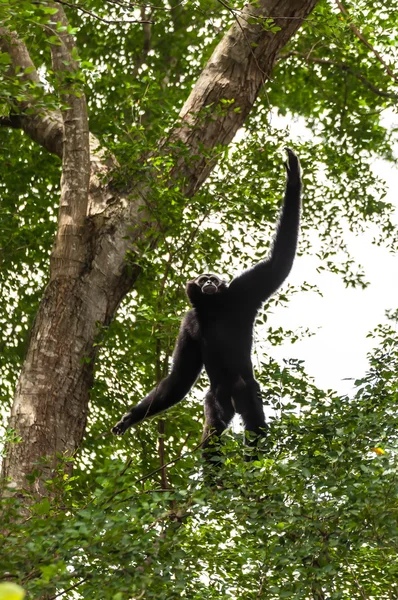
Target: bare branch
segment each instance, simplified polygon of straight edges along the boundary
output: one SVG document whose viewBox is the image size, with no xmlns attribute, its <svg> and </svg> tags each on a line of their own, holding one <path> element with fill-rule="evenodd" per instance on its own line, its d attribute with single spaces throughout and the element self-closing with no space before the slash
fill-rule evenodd
<svg viewBox="0 0 398 600">
<path fill-rule="evenodd" d="M 167 470 L 165 464 L 165 442 L 164 438 L 165 432 L 165 419 L 160 419 L 158 423 L 158 434 L 159 432 L 158 441 L 158 450 L 159 458 L 161 469 L 161 481 L 162 489 L 164 490 L 171 489 L 168 481 Z"/>
<path fill-rule="evenodd" d="M 278 56 L 278 60 L 284 60 L 292 56 L 294 56 L 300 59 L 304 60 L 308 63 L 330 66 L 334 67 L 353 76 L 363 83 L 363 84 L 375 94 L 381 97 L 389 98 L 394 100 L 398 99 L 398 94 L 381 90 L 373 84 L 363 75 L 346 63 L 342 62 L 338 62 L 326 59 L 318 58 L 313 56 L 309 53 L 303 53 L 296 51 L 292 51 Z"/>
<path fill-rule="evenodd" d="M 339 0 L 335 0 L 336 4 L 343 15 L 349 19 L 348 25 L 353 32 L 362 43 L 366 47 L 370 50 L 382 65 L 391 78 L 398 82 L 398 76 L 394 73 L 385 60 L 381 55 L 363 35 L 356 26 L 352 23 L 351 18 L 348 12 Z"/>
<path fill-rule="evenodd" d="M 80 580 L 76 583 L 62 591 L 53 596 L 48 599 L 50 600 L 54 600 L 71 591 L 77 588 L 89 579 L 89 575 Z"/>
</svg>

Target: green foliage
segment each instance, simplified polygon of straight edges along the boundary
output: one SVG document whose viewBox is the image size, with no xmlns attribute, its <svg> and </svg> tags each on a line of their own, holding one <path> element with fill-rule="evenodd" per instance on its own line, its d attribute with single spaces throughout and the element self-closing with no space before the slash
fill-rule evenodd
<svg viewBox="0 0 398 600">
<path fill-rule="evenodd" d="M 241 436 L 228 433 L 223 438 L 221 463 L 214 488 L 205 486 L 202 479 L 200 453 L 194 448 L 199 434 L 199 423 L 195 427 L 195 441 L 188 441 L 176 411 L 169 424 L 173 442 L 168 444 L 167 488 L 163 487 L 152 436 L 153 423 L 136 430 L 119 446 L 128 449 L 129 458 L 110 457 L 93 469 L 68 477 L 60 464 L 58 475 L 47 482 L 55 499 L 35 501 L 29 519 L 20 519 L 15 499 L 2 501 L 2 529 L 8 530 L 2 541 L 2 567 L 10 578 L 22 584 L 33 597 L 56 591 L 66 598 L 128 598 L 136 597 L 155 598 L 237 598 L 302 599 L 322 597 L 343 600 L 366 598 L 390 599 L 396 596 L 398 542 L 397 413 L 398 387 L 397 383 L 398 351 L 395 313 L 390 324 L 377 328 L 379 346 L 372 355 L 369 373 L 356 383 L 356 395 L 351 399 L 317 389 L 308 378 L 301 364 L 293 362 L 282 369 L 272 362 L 262 365 L 261 377 L 267 380 L 266 400 L 273 414 L 259 461 L 243 462 Z M 186 406 L 185 412 L 195 417 L 195 406 Z"/>
</svg>

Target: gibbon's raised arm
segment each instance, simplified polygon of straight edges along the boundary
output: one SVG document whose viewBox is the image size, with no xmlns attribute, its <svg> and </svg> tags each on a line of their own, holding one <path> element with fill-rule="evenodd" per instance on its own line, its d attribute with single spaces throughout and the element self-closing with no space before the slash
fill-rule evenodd
<svg viewBox="0 0 398 600">
<path fill-rule="evenodd" d="M 286 149 L 288 156 L 286 163 L 287 179 L 283 206 L 270 256 L 266 260 L 262 261 L 233 280 L 230 285 L 231 292 L 244 296 L 243 302 L 253 302 L 257 308 L 278 289 L 290 272 L 295 256 L 297 246 L 301 208 L 301 180 L 299 159 L 292 150 Z"/>
<path fill-rule="evenodd" d="M 145 419 L 163 411 L 178 403 L 184 398 L 191 388 L 199 375 L 203 365 L 199 343 L 193 339 L 187 330 L 182 326 L 179 334 L 174 352 L 172 368 L 168 376 L 164 379 L 139 403 L 131 408 L 113 428 L 112 432 L 117 435 L 121 435 L 131 426 Z"/>
</svg>

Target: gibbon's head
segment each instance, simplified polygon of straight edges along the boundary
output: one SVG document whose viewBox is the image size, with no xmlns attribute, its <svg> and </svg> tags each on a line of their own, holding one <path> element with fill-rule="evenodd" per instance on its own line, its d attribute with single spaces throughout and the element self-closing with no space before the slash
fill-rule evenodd
<svg viewBox="0 0 398 600">
<path fill-rule="evenodd" d="M 228 287 L 227 283 L 217 275 L 213 274 L 202 274 L 187 283 L 187 295 L 192 304 L 194 304 L 196 300 L 204 299 L 204 297 L 216 297 L 223 293 Z"/>
</svg>

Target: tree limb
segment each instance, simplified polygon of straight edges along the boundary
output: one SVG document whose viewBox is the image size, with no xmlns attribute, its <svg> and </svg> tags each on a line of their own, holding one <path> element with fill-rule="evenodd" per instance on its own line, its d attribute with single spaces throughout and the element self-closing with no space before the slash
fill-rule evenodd
<svg viewBox="0 0 398 600">
<path fill-rule="evenodd" d="M 21 128 L 27 136 L 47 150 L 62 159 L 63 153 L 63 142 L 64 130 L 63 119 L 60 111 L 46 111 L 41 107 L 32 112 L 36 105 L 36 100 L 33 96 L 25 101 L 12 100 L 16 113 L 11 112 L 9 116 L 0 118 L 0 126 L 15 128 Z M 117 165 L 117 161 L 109 152 L 105 153 L 96 137 L 90 133 L 89 137 L 90 145 L 91 173 L 90 190 L 90 214 L 95 214 L 103 211 L 107 201 L 111 195 L 104 187 L 104 182 L 108 181 L 108 173 Z M 38 74 L 30 57 L 26 46 L 16 33 L 0 28 L 0 50 L 8 53 L 12 61 L 12 65 L 9 70 L 10 76 L 14 74 L 17 67 L 22 71 L 28 69 L 28 73 L 24 73 L 21 79 L 41 83 Z M 29 113 L 24 112 L 27 108 L 31 109 Z"/>
<path fill-rule="evenodd" d="M 260 0 L 256 6 L 249 5 L 243 10 L 238 22 L 233 25 L 217 46 L 194 86 L 180 113 L 179 120 L 166 139 L 160 142 L 156 154 L 167 154 L 175 161 L 163 185 L 170 185 L 178 179 L 181 192 L 189 199 L 199 189 L 215 165 L 220 151 L 218 147 L 228 145 L 244 122 L 271 72 L 277 54 L 294 34 L 316 5 L 317 0 Z M 125 197 L 115 198 L 95 219 L 95 227 L 100 228 L 104 218 L 112 229 L 112 239 L 97 248 L 93 259 L 96 263 L 107 265 L 107 270 L 102 274 L 104 278 L 117 279 L 126 271 L 125 254 L 139 248 L 143 238 L 148 241 L 148 229 L 151 233 L 151 244 L 156 245 L 160 231 L 165 236 L 165 227 L 157 222 L 151 207 L 151 172 L 147 169 L 148 179 L 133 182 Z M 265 24 L 269 14 L 273 14 L 273 25 L 281 29 L 271 31 Z M 130 285 L 123 275 L 123 286 L 118 282 L 119 291 Z M 142 163 L 148 158 L 143 156 Z"/>
<path fill-rule="evenodd" d="M 68 21 L 63 9 L 59 3 L 48 3 L 58 11 L 50 17 L 50 22 L 44 29 L 48 37 L 56 36 L 60 43 L 51 45 L 53 68 L 58 78 L 60 86 L 60 95 L 67 107 L 62 110 L 64 129 L 64 137 L 62 163 L 61 191 L 56 240 L 51 257 L 51 276 L 76 277 L 86 265 L 88 250 L 87 240 L 84 234 L 86 223 L 90 177 L 90 152 L 87 107 L 83 86 L 79 78 L 79 63 L 72 57 L 75 50 L 74 38 L 68 32 Z"/>
<path fill-rule="evenodd" d="M 18 121 L 19 125 L 32 140 L 38 143 L 52 153 L 62 158 L 62 149 L 63 127 L 61 113 L 58 111 L 46 111 L 41 108 L 36 110 L 30 114 L 23 114 L 27 107 L 31 109 L 35 107 L 36 101 L 33 95 L 25 100 L 18 102 L 14 99 L 13 101 L 18 120 L 14 119 L 14 115 L 10 115 L 10 121 L 9 126 L 15 127 Z M 34 84 L 40 83 L 40 79 L 36 69 L 31 59 L 25 44 L 19 38 L 15 32 L 11 32 L 4 28 L 0 28 L 0 48 L 2 52 L 6 52 L 10 56 L 12 65 L 9 71 L 9 75 L 14 74 L 16 68 L 19 67 L 23 73 L 22 78 L 23 81 L 30 81 Z M 3 126 L 7 124 L 3 119 Z"/>
</svg>

